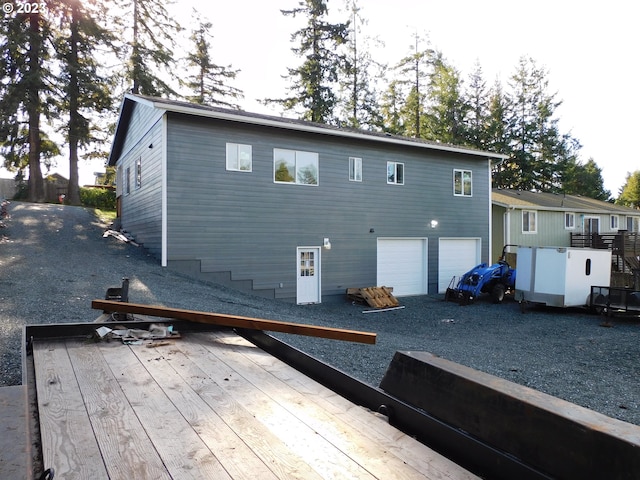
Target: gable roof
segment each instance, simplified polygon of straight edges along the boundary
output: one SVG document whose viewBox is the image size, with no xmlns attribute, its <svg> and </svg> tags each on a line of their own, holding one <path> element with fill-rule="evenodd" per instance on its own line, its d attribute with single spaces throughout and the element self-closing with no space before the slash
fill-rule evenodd
<svg viewBox="0 0 640 480">
<path fill-rule="evenodd" d="M 507 208 L 539 210 L 614 214 L 631 215 L 640 217 L 640 211 L 627 207 L 586 197 L 575 195 L 500 189 L 493 188 L 492 191 L 492 203 Z"/>
<path fill-rule="evenodd" d="M 332 136 L 363 139 L 384 143 L 402 145 L 464 154 L 502 161 L 508 157 L 506 155 L 420 139 L 413 138 L 316 123 L 287 118 L 196 104 L 180 101 L 140 95 L 126 94 L 122 103 L 110 154 L 108 164 L 114 165 L 123 148 L 125 133 L 127 129 L 136 103 L 162 111 L 202 117 L 226 120 L 241 123 L 273 127 Z"/>
</svg>

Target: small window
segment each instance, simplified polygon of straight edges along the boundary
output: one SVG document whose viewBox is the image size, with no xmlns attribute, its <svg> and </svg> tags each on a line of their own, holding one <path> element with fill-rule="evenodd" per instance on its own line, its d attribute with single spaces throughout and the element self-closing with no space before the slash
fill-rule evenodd
<svg viewBox="0 0 640 480">
<path fill-rule="evenodd" d="M 565 229 L 574 229 L 575 227 L 575 214 L 573 213 L 565 213 Z"/>
<path fill-rule="evenodd" d="M 141 157 L 139 157 L 136 162 L 136 174 L 135 185 L 136 189 L 140 189 L 141 187 L 142 176 L 141 161 Z"/>
<path fill-rule="evenodd" d="M 129 196 L 131 189 L 131 176 L 130 167 L 126 167 L 125 190 L 125 194 Z"/>
<path fill-rule="evenodd" d="M 454 169 L 454 196 L 472 196 L 472 172 L 468 170 L 462 170 Z"/>
<path fill-rule="evenodd" d="M 387 162 L 387 183 L 391 184 L 404 185 L 404 164 L 397 162 Z"/>
<path fill-rule="evenodd" d="M 537 211 L 528 211 L 524 210 L 522 213 L 522 233 L 536 233 L 536 221 Z"/>
<path fill-rule="evenodd" d="M 231 143 L 226 143 L 226 170 L 233 171 L 252 172 L 252 146 L 248 145 Z"/>
<path fill-rule="evenodd" d="M 307 185 L 319 185 L 318 170 L 318 154 L 312 152 L 296 151 L 274 148 L 274 181 L 277 183 L 289 183 Z"/>
<path fill-rule="evenodd" d="M 362 182 L 362 159 L 357 157 L 349 157 L 349 181 Z"/>
<path fill-rule="evenodd" d="M 619 216 L 617 215 L 611 215 L 610 220 L 610 226 L 611 230 L 616 230 L 616 232 L 619 228 Z"/>
</svg>

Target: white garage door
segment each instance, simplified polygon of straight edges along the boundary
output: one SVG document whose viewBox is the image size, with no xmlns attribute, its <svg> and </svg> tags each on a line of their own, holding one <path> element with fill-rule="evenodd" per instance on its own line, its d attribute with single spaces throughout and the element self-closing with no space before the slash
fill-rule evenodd
<svg viewBox="0 0 640 480">
<path fill-rule="evenodd" d="M 438 285 L 438 293 L 445 293 L 448 286 L 454 276 L 456 277 L 456 283 L 460 276 L 479 264 L 481 256 L 480 251 L 481 240 L 478 238 L 439 238 Z"/>
<path fill-rule="evenodd" d="M 427 239 L 419 238 L 400 238 L 384 239 L 380 238 L 377 243 L 377 285 L 392 287 L 395 296 L 427 294 Z"/>
</svg>

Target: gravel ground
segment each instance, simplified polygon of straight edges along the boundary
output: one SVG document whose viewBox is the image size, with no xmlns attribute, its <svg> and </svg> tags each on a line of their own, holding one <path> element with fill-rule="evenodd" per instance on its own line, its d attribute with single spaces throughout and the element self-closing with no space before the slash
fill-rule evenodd
<svg viewBox="0 0 640 480">
<path fill-rule="evenodd" d="M 496 306 L 482 299 L 467 307 L 445 302 L 440 295 L 401 298 L 404 309 L 363 315 L 363 306 L 344 301 L 302 306 L 251 296 L 221 286 L 201 283 L 162 268 L 144 249 L 101 236 L 106 227 L 88 210 L 77 207 L 13 202 L 9 207 L 11 217 L 0 231 L 0 386 L 20 384 L 21 328 L 26 324 L 94 321 L 100 313 L 90 308 L 91 299 L 104 297 L 107 288 L 120 286 L 122 276 L 130 277 L 129 297 L 132 302 L 153 304 L 376 332 L 379 340 L 375 346 L 280 334 L 275 334 L 291 344 L 366 382 L 378 386 L 396 350 L 426 351 L 465 365 L 564 399 L 621 420 L 640 425 L 640 368 L 638 360 L 640 332 L 638 319 L 616 318 L 606 327 L 603 318 L 580 310 L 532 309 L 523 314 L 512 300 Z"/>
</svg>

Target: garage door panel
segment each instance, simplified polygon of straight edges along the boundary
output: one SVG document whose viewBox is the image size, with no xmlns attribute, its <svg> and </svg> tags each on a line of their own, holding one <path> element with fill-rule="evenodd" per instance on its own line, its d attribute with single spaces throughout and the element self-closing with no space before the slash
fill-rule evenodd
<svg viewBox="0 0 640 480">
<path fill-rule="evenodd" d="M 377 285 L 393 287 L 395 296 L 426 294 L 427 290 L 427 256 L 426 239 L 418 238 L 396 238 L 394 239 L 378 239 L 377 264 Z"/>
<path fill-rule="evenodd" d="M 456 279 L 465 273 L 475 266 L 480 263 L 480 238 L 443 238 L 439 239 L 438 268 L 438 293 L 444 293 L 455 275 Z"/>
</svg>

